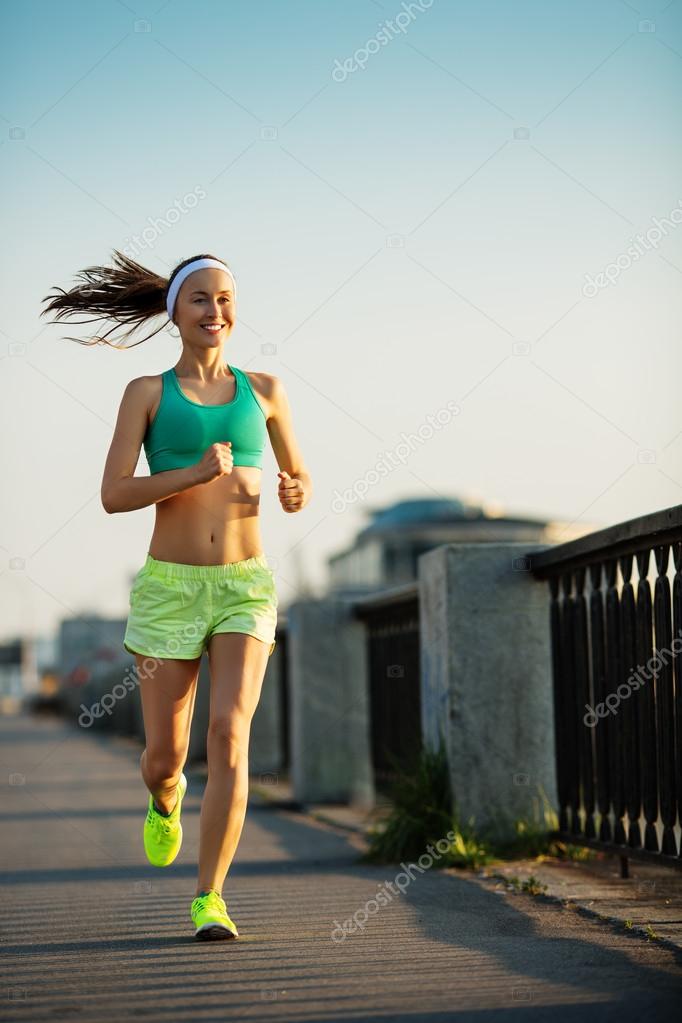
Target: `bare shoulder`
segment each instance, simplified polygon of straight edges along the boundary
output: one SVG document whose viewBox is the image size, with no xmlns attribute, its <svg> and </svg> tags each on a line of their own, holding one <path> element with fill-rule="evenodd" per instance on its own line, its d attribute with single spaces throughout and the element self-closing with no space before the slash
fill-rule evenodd
<svg viewBox="0 0 682 1023">
<path fill-rule="evenodd" d="M 264 372 L 246 372 L 249 381 L 259 395 L 267 398 L 273 396 L 279 383 L 279 378 L 272 374 Z"/>
<path fill-rule="evenodd" d="M 162 374 L 140 376 L 129 381 L 125 388 L 122 401 L 129 412 L 135 415 L 145 415 L 149 418 L 153 418 L 154 413 L 159 404 L 162 391 Z"/>
<path fill-rule="evenodd" d="M 258 399 L 266 412 L 267 419 L 269 418 L 276 412 L 280 398 L 283 393 L 283 385 L 279 377 L 269 373 L 263 372 L 246 372 L 249 381 Z"/>
<path fill-rule="evenodd" d="M 137 377 L 130 380 L 127 384 L 125 389 L 128 394 L 134 397 L 138 397 L 147 394 L 152 395 L 156 389 L 161 387 L 162 381 L 162 374 L 146 375 Z"/>
</svg>

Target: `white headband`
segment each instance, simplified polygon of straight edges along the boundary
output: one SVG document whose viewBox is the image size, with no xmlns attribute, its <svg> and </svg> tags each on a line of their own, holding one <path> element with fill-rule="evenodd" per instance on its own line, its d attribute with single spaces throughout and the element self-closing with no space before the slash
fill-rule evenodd
<svg viewBox="0 0 682 1023">
<path fill-rule="evenodd" d="M 227 266 L 219 260 L 211 258 L 199 258 L 184 266 L 175 276 L 167 292 L 166 305 L 168 316 L 172 321 L 175 302 L 180 288 L 182 284 L 189 275 L 203 268 L 215 268 L 223 270 L 229 275 L 233 282 L 236 296 L 236 282 L 234 276 Z"/>
</svg>

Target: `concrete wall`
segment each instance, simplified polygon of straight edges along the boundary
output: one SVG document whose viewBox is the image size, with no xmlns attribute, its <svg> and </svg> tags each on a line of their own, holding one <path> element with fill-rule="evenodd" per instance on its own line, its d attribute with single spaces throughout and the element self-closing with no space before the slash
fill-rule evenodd
<svg viewBox="0 0 682 1023">
<path fill-rule="evenodd" d="M 556 790 L 548 583 L 534 581 L 525 561 L 528 543 L 486 543 L 466 545 L 447 545 L 428 552 L 419 559 L 421 644 L 422 648 L 422 713 L 425 745 L 435 750 L 441 730 L 445 741 L 454 795 L 462 824 L 474 815 L 477 830 L 501 837 L 513 835 L 513 819 L 521 817 L 532 819 L 541 786 L 555 811 L 558 805 Z"/>
<path fill-rule="evenodd" d="M 288 607 L 288 625 L 292 782 L 294 799 L 305 804 L 316 802 L 345 802 L 369 806 L 374 798 L 370 759 L 369 704 L 365 626 L 352 618 L 350 602 L 340 599 L 301 600 Z"/>
<path fill-rule="evenodd" d="M 97 731 L 108 731 L 124 735 L 133 735 L 135 730 L 134 702 L 139 698 L 137 694 L 136 677 L 129 661 L 122 660 L 106 668 L 102 663 L 95 666 L 92 676 L 87 683 L 79 687 L 69 687 L 63 691 L 68 713 L 81 728 Z"/>
</svg>

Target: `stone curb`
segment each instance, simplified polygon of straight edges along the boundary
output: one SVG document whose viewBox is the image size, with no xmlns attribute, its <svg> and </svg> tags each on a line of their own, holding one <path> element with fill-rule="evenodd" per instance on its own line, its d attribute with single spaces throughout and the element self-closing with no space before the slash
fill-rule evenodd
<svg viewBox="0 0 682 1023">
<path fill-rule="evenodd" d="M 488 873 L 480 872 L 476 875 L 479 880 L 501 881 L 505 883 L 505 890 L 511 894 L 524 894 L 562 907 L 577 912 L 586 917 L 597 920 L 622 934 L 623 932 L 637 938 L 644 938 L 647 943 L 655 943 L 676 954 L 678 958 L 682 959 L 682 948 L 674 940 L 661 936 L 653 938 L 647 933 L 646 928 L 638 924 L 634 924 L 630 927 L 625 927 L 625 919 L 618 916 L 611 916 L 600 913 L 597 909 L 592 909 L 564 896 L 543 892 L 535 894 L 525 889 L 517 889 L 515 885 L 510 884 L 509 877 L 490 869 Z"/>
</svg>

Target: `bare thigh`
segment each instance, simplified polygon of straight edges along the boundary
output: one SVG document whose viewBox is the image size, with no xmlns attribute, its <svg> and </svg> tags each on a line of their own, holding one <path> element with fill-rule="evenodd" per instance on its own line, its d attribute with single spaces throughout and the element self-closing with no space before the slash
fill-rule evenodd
<svg viewBox="0 0 682 1023">
<path fill-rule="evenodd" d="M 159 659 L 137 654 L 136 658 L 144 723 L 147 758 L 155 760 L 168 760 L 171 771 L 176 764 L 183 764 L 186 760 L 201 657 L 189 660 L 177 659 Z"/>
<path fill-rule="evenodd" d="M 251 721 L 259 701 L 264 676 L 268 660 L 269 644 L 251 636 L 239 633 L 215 634 L 209 641 L 208 649 L 210 680 L 210 700 L 208 746 L 209 760 L 215 760 L 235 766 L 239 758 L 248 759 L 248 739 Z"/>
</svg>

